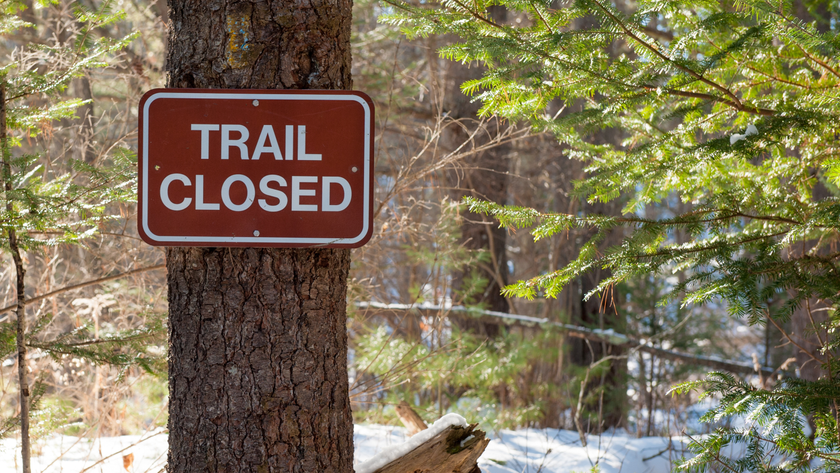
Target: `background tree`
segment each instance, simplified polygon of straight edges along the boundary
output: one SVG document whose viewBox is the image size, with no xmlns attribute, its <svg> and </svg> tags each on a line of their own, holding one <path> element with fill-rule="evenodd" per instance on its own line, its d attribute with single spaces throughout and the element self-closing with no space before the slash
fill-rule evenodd
<svg viewBox="0 0 840 473">
<path fill-rule="evenodd" d="M 402 12 L 391 17 L 414 35 L 456 33 L 464 42 L 442 49 L 444 56 L 464 62 L 477 61 L 488 67 L 484 78 L 465 83 L 463 88 L 483 100 L 483 113 L 530 120 L 534 128 L 552 131 L 567 147 L 566 156 L 584 161 L 592 175 L 575 189 L 591 203 L 627 199 L 622 216 L 545 213 L 470 199 L 471 209 L 495 215 L 504 227 L 530 227 L 537 238 L 546 238 L 573 228 L 591 228 L 594 236 L 582 246 L 580 256 L 562 269 L 511 285 L 507 293 L 524 297 L 555 296 L 568 284 L 593 270 L 609 270 L 611 274 L 588 292 L 588 297 L 611 290 L 614 285 L 642 275 L 685 269 L 689 274 L 664 296 L 682 299 L 683 304 L 703 304 L 717 299 L 725 301 L 731 314 L 755 324 L 770 323 L 824 372 L 816 381 L 788 379 L 760 390 L 722 373 L 709 375 L 710 390 L 725 397 L 715 415 L 749 413 L 758 423 L 740 432 L 723 431 L 698 445 L 699 457 L 687 465 L 702 467 L 721 461 L 734 470 L 770 468 L 765 451 L 777 451 L 791 458 L 793 469 L 808 470 L 813 457 L 825 459 L 823 466 L 831 470 L 837 450 L 835 338 L 831 334 L 838 293 L 837 215 L 840 210 L 836 196 L 838 92 L 837 36 L 830 21 L 826 32 L 795 17 L 792 3 L 743 2 L 733 9 L 721 9 L 717 2 L 641 2 L 628 13 L 600 0 L 582 0 L 557 8 L 545 3 L 505 2 L 506 7 L 530 18 L 520 26 L 500 25 L 485 14 L 488 4 L 443 3 L 439 8 L 420 8 L 400 2 L 391 3 Z M 649 219 L 639 214 L 644 207 L 675 195 L 692 207 L 672 217 Z M 811 329 L 821 341 L 818 352 L 801 343 L 808 333 L 785 331 L 784 324 L 803 306 Z M 739 441 L 749 443 L 751 453 L 739 463 L 723 461 L 717 453 L 723 444 Z M 569 105 L 580 99 L 587 105 L 560 118 L 546 111 L 555 97 Z M 620 144 L 605 144 L 592 138 L 598 129 L 621 129 L 627 136 Z M 619 226 L 630 231 L 620 244 L 603 251 L 599 245 Z M 814 417 L 817 429 L 814 441 L 803 434 L 799 411 Z M 574 28 L 573 20 L 590 15 L 598 20 L 582 28 Z M 614 57 L 607 51 L 616 44 L 626 46 L 628 53 Z M 673 239 L 675 230 L 684 229 L 689 241 L 681 244 Z M 783 305 L 768 302 L 789 293 Z M 828 316 L 825 322 L 815 316 L 815 308 Z M 828 7 L 813 9 L 835 15 Z"/>
<path fill-rule="evenodd" d="M 124 205 L 133 199 L 132 155 L 112 142 L 113 151 L 94 162 L 57 145 L 66 134 L 52 124 L 70 121 L 78 109 L 90 104 L 87 100 L 61 96 L 70 83 L 97 68 L 105 68 L 134 37 L 99 36 L 95 31 L 121 20 L 122 16 L 111 11 L 108 1 L 96 9 L 75 8 L 68 17 L 54 23 L 49 38 L 37 37 L 39 24 L 22 22 L 17 12 L 28 6 L 23 2 L 5 2 L 2 12 L 3 35 L 28 27 L 36 32 L 12 51 L 11 60 L 4 64 L 0 73 L 0 147 L 2 158 L 4 249 L 12 255 L 11 270 L 2 274 L 12 282 L 14 304 L 1 309 L 5 312 L 14 308 L 15 324 L 9 323 L 7 314 L 0 322 L 0 355 L 16 354 L 17 383 L 3 383 L 3 395 L 10 387 L 17 390 L 19 400 L 15 418 L 4 421 L 0 435 L 6 435 L 15 427 L 20 427 L 22 471 L 29 472 L 31 432 L 41 434 L 66 421 L 67 411 L 47 405 L 43 398 L 59 391 L 52 375 L 60 373 L 62 364 L 70 360 L 95 366 L 96 377 L 93 395 L 97 405 L 111 364 L 121 376 L 136 366 L 152 372 L 161 367 L 161 357 L 145 353 L 147 347 L 159 340 L 162 332 L 159 318 L 136 313 L 132 324 L 102 327 L 103 311 L 115 303 L 107 297 L 86 300 L 91 321 L 70 323 L 59 302 L 70 289 L 50 290 L 50 284 L 42 285 L 43 277 L 54 283 L 58 252 L 77 253 L 85 242 L 104 229 Z M 121 275 L 90 280 L 75 287 L 93 286 Z M 40 263 L 53 254 L 47 269 Z M 38 22 L 38 16 L 31 13 L 23 16 Z M 45 10 L 50 2 L 40 2 L 35 4 Z"/>
<path fill-rule="evenodd" d="M 461 405 L 482 404 L 481 415 L 488 427 L 524 425 L 575 428 L 571 423 L 587 368 L 608 353 L 619 356 L 610 363 L 600 362 L 591 373 L 583 405 L 584 427 L 593 432 L 609 425 L 625 425 L 627 378 L 622 374 L 625 358 L 608 343 L 589 342 L 557 332 L 547 335 L 541 329 L 510 325 L 500 319 L 449 311 L 446 307 L 463 303 L 476 308 L 492 279 L 494 264 L 486 251 L 468 249 L 461 230 L 469 226 L 486 235 L 489 221 L 471 212 L 453 213 L 448 186 L 459 185 L 458 196 L 470 190 L 465 177 L 471 173 L 483 176 L 475 180 L 478 189 L 503 176 L 506 189 L 497 199 L 547 212 L 582 213 L 600 211 L 618 215 L 622 202 L 591 205 L 574 192 L 574 181 L 586 177 L 585 162 L 563 160 L 563 147 L 548 134 L 524 137 L 527 128 L 472 115 L 479 106 L 456 88 L 455 69 L 478 78 L 482 68 L 475 65 L 451 65 L 434 54 L 434 48 L 453 40 L 442 34 L 405 41 L 392 28 L 376 21 L 387 9 L 373 2 L 356 3 L 356 31 L 354 41 L 355 84 L 378 101 L 377 149 L 378 193 L 377 231 L 369 244 L 355 252 L 352 275 L 355 279 L 353 298 L 364 301 L 441 306 L 441 312 L 388 310 L 367 307 L 352 314 L 350 343 L 356 354 L 353 399 L 361 402 L 354 408 L 357 418 L 399 422 L 387 405 L 413 399 L 430 417 Z M 607 271 L 574 279 L 555 299 L 506 299 L 516 314 L 536 316 L 559 322 L 623 331 L 625 315 L 632 320 L 626 328 L 647 338 L 644 328 L 636 332 L 635 314 L 596 300 L 585 301 L 581 283 L 594 287 Z M 501 335 L 495 342 L 511 371 L 487 376 L 483 364 L 442 362 L 448 368 L 437 374 L 441 383 L 427 383 L 421 369 L 400 362 L 407 348 L 400 343 L 389 345 L 397 336 L 409 339 L 424 356 L 466 358 L 472 351 L 430 348 L 439 328 L 446 341 L 452 323 L 465 328 L 468 321 L 472 333 L 496 332 Z M 526 233 L 497 228 L 506 238 L 505 250 L 495 263 L 503 262 L 514 280 L 557 270 L 574 260 L 592 232 L 586 228 L 569 229 L 561 238 L 535 241 Z M 687 310 L 675 315 L 703 324 L 704 329 L 673 346 L 699 348 L 690 342 L 714 339 L 730 327 L 719 322 L 717 310 Z M 727 336 L 733 341 L 719 353 L 752 363 L 743 337 Z M 494 155 L 497 146 L 504 146 L 503 172 L 474 162 Z M 528 16 L 507 12 L 507 21 L 514 26 L 528 20 Z M 568 113 L 561 100 L 552 101 L 550 115 Z M 466 290 L 453 291 L 459 275 L 468 275 Z M 667 345 L 673 342 L 664 330 L 653 343 Z M 371 349 L 389 363 L 368 363 Z M 617 134 L 606 130 L 598 139 L 618 141 Z M 459 384 L 453 382 L 452 366 L 458 366 Z M 382 329 L 394 331 L 392 336 L 380 338 Z M 641 391 L 634 392 L 632 402 L 641 402 Z M 621 301 L 632 296 L 617 288 Z M 665 396 L 653 397 L 655 405 L 660 407 Z M 679 401 L 683 409 L 692 403 L 687 399 Z M 618 230 L 611 235 L 612 242 L 622 235 Z M 665 419 L 656 429 L 669 429 Z M 633 366 L 630 375 L 638 377 L 638 370 Z M 452 138 L 458 133 L 465 142 Z"/>
</svg>

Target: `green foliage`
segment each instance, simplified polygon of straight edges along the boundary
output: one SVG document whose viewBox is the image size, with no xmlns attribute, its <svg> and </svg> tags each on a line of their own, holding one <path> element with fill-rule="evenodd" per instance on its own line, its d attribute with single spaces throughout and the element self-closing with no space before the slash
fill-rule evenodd
<svg viewBox="0 0 840 473">
<path fill-rule="evenodd" d="M 680 469 L 691 471 L 702 471 L 707 463 L 720 462 L 733 471 L 803 471 L 836 471 L 835 459 L 838 446 L 837 426 L 835 401 L 840 395 L 837 383 L 830 379 L 808 382 L 797 379 L 785 379 L 772 391 L 759 389 L 726 373 L 712 372 L 702 381 L 681 383 L 672 389 L 674 393 L 683 394 L 696 389 L 703 389 L 701 398 L 714 396 L 720 400 L 719 404 L 703 416 L 702 422 L 716 422 L 727 417 L 740 416 L 746 420 L 746 426 L 738 429 L 720 429 L 710 435 L 695 440 L 690 449 L 698 456 L 682 462 Z M 719 455 L 720 450 L 731 444 L 742 444 L 746 453 L 741 458 L 732 459 Z M 806 434 L 806 417 L 812 419 L 816 430 L 813 437 Z M 767 455 L 768 450 L 775 451 L 777 458 Z M 819 459 L 820 466 L 816 466 L 812 461 Z"/>
<path fill-rule="evenodd" d="M 412 404 L 416 401 L 420 413 L 429 412 L 428 419 L 437 418 L 441 403 L 444 411 L 459 412 L 491 429 L 522 426 L 542 417 L 539 388 L 520 381 L 531 363 L 550 355 L 553 348 L 557 357 L 556 335 L 547 331 L 539 336 L 526 338 L 511 334 L 504 334 L 491 340 L 481 341 L 476 337 L 451 327 L 451 338 L 440 347 L 432 347 L 422 341 L 412 342 L 392 335 L 382 326 L 359 338 L 354 363 L 360 371 L 374 378 L 367 390 L 377 391 L 386 387 L 387 391 L 378 402 L 387 405 L 395 405 L 404 400 Z M 512 397 L 525 397 L 521 390 L 534 389 L 531 401 L 520 405 L 498 405 L 498 389 L 510 389 Z M 387 422 L 397 420 L 394 412 L 387 410 L 376 420 Z M 365 417 L 372 418 L 369 411 Z M 438 392 L 444 397 L 439 399 Z"/>
<path fill-rule="evenodd" d="M 108 67 L 112 57 L 137 37 L 136 33 L 114 39 L 100 33 L 103 28 L 124 17 L 113 8 L 117 2 L 109 0 L 92 9 L 77 3 L 73 20 L 74 29 L 67 39 L 28 43 L 18 47 L 0 67 L 0 80 L 5 90 L 5 141 L 2 146 L 4 192 L 0 192 L 0 247 L 5 252 L 22 253 L 25 261 L 34 251 L 61 245 L 80 244 L 92 238 L 110 221 L 120 219 L 119 205 L 133 202 L 136 194 L 136 157 L 129 149 L 115 148 L 94 163 L 68 159 L 69 153 L 50 154 L 52 143 L 54 124 L 76 119 L 77 110 L 91 101 L 65 97 L 70 81 L 95 69 Z M 39 311 L 34 321 L 30 319 L 25 342 L 32 354 L 46 354 L 56 362 L 68 357 L 97 365 L 117 366 L 121 371 L 120 378 L 133 366 L 154 374 L 165 371 L 165 353 L 149 352 L 149 345 L 162 343 L 166 333 L 161 314 L 138 314 L 146 322 L 137 328 L 119 329 L 98 326 L 98 322 L 83 323 L 67 333 L 57 333 L 56 315 Z M 31 417 L 34 437 L 45 435 L 60 426 L 68 426 L 67 417 L 78 417 L 76 408 L 47 392 L 47 385 L 37 381 L 31 391 Z M 10 34 L 21 28 L 35 27 L 21 20 L 20 10 L 26 8 L 25 1 L 0 1 L 0 32 Z M 15 324 L 0 321 L 0 358 L 5 359 L 17 351 Z M 0 424 L 0 437 L 20 425 L 19 419 L 11 417 Z M 42 154 L 33 143 L 46 143 Z M 57 2 L 37 1 L 42 6 Z"/>
<path fill-rule="evenodd" d="M 166 368 L 166 358 L 160 353 L 149 352 L 148 348 L 154 344 L 163 345 L 166 339 L 165 315 L 157 314 L 148 314 L 147 323 L 140 328 L 118 331 L 114 333 L 95 336 L 91 322 L 51 340 L 31 342 L 29 346 L 43 350 L 57 361 L 64 356 L 70 356 L 87 360 L 96 365 L 107 364 L 125 369 L 136 366 L 151 374 L 162 373 Z M 37 328 L 29 334 L 37 335 Z"/>
<path fill-rule="evenodd" d="M 43 399 L 37 409 L 34 410 L 31 417 L 32 428 L 32 436 L 34 440 L 44 439 L 57 430 L 61 429 L 62 433 L 69 434 L 74 432 L 83 427 L 82 423 L 75 421 L 68 421 L 68 419 L 76 419 L 80 418 L 80 410 L 71 403 L 52 398 L 54 399 Z"/>
<path fill-rule="evenodd" d="M 468 266 L 477 261 L 485 260 L 482 254 L 468 249 L 458 244 L 460 237 L 460 220 L 458 212 L 461 205 L 457 203 L 446 200 L 440 205 L 440 213 L 430 231 L 431 239 L 429 246 L 413 246 L 407 245 L 403 248 L 411 262 L 427 264 L 430 268 L 447 273 L 463 266 Z"/>
<path fill-rule="evenodd" d="M 0 229 L 5 235 L 11 228 L 18 231 L 20 248 L 28 250 L 43 245 L 77 242 L 92 235 L 103 221 L 113 217 L 108 214 L 108 205 L 120 202 L 131 202 L 134 198 L 134 156 L 127 150 L 117 150 L 109 167 L 96 167 L 72 160 L 65 165 L 45 167 L 39 160 L 39 156 L 27 155 L 10 158 L 12 191 L 4 193 L 0 205 Z M 71 80 L 91 68 L 107 66 L 106 57 L 125 47 L 137 35 L 133 34 L 118 40 L 94 37 L 92 31 L 118 19 L 120 14 L 110 12 L 112 2 L 106 2 L 98 12 L 77 10 L 77 19 L 82 25 L 77 40 L 69 46 L 65 43 L 53 45 L 32 45 L 13 56 L 13 60 L 0 69 L 0 75 L 6 86 L 7 128 L 9 134 L 8 153 L 25 138 L 49 132 L 51 122 L 74 117 L 76 109 L 88 102 L 78 99 L 56 100 Z M 51 238 L 32 238 L 28 232 L 47 233 Z M 51 68 L 33 67 L 35 63 L 53 64 Z M 32 106 L 33 98 L 44 105 Z M 17 10 L 11 9 L 5 15 L 13 15 Z"/>
<path fill-rule="evenodd" d="M 126 415 L 121 427 L 123 432 L 131 434 L 140 434 L 154 428 L 167 426 L 168 417 L 168 384 L 165 379 L 161 381 L 159 377 L 144 375 L 133 385 L 134 398 L 123 400 L 118 404 L 118 409 L 125 410 Z"/>
<path fill-rule="evenodd" d="M 428 231 L 428 245 L 418 245 L 416 241 L 403 246 L 403 251 L 410 263 L 420 266 L 425 266 L 430 276 L 420 283 L 415 283 L 410 289 L 411 302 L 419 304 L 426 302 L 436 304 L 441 302 L 440 297 L 446 288 L 441 287 L 441 275 L 447 275 L 455 271 L 466 271 L 462 287 L 453 291 L 457 305 L 481 308 L 481 303 L 476 300 L 476 295 L 482 294 L 490 283 L 489 279 L 474 269 L 478 264 L 490 262 L 490 256 L 487 251 L 470 249 L 463 245 L 461 239 L 461 215 L 464 205 L 445 199 L 439 207 L 440 212 L 435 222 Z"/>
<path fill-rule="evenodd" d="M 722 409 L 742 409 L 753 415 L 754 430 L 721 433 L 695 445 L 699 454 L 688 466 L 705 470 L 718 461 L 737 471 L 773 469 L 767 459 L 779 452 L 794 459 L 785 468 L 806 470 L 819 457 L 825 470 L 838 468 L 836 405 L 836 310 L 840 301 L 840 269 L 837 245 L 840 232 L 840 147 L 837 126 L 840 121 L 840 43 L 835 21 L 806 22 L 794 16 L 791 1 L 742 0 L 733 6 L 706 0 L 643 0 L 619 7 L 603 0 L 577 0 L 562 8 L 545 1 L 503 0 L 445 0 L 435 5 L 386 0 L 394 9 L 388 20 L 412 37 L 453 33 L 462 39 L 441 49 L 444 58 L 486 66 L 484 77 L 464 84 L 461 89 L 483 103 L 481 114 L 529 121 L 535 130 L 552 132 L 564 145 L 566 157 L 585 161 L 589 177 L 575 185 L 577 194 L 591 203 L 625 199 L 624 215 L 551 214 L 467 198 L 470 210 L 495 216 L 505 228 L 530 228 L 535 238 L 548 238 L 570 228 L 593 229 L 577 259 L 555 272 L 513 284 L 506 289 L 508 296 L 555 297 L 566 285 L 599 267 L 610 271 L 587 298 L 615 285 L 651 275 L 686 274 L 663 298 L 663 303 L 679 301 L 684 306 L 724 301 L 732 316 L 745 318 L 750 324 L 783 324 L 813 300 L 825 309 L 828 321 L 815 323 L 812 330 L 825 334 L 817 360 L 827 373 L 819 382 L 786 381 L 770 389 L 752 389 L 710 374 L 708 390 L 728 393 Z M 689 210 L 655 219 L 641 217 L 644 207 L 677 196 Z M 721 447 L 737 440 L 749 445 L 742 460 L 722 460 Z M 801 435 L 800 411 L 821 423 L 814 442 Z M 500 4 L 516 22 L 498 24 L 486 10 Z M 619 146 L 600 143 L 592 135 L 603 129 L 623 138 Z M 605 249 L 600 245 L 611 231 L 625 232 L 621 244 Z M 673 237 L 677 230 L 687 237 L 681 242 Z M 782 443 L 765 442 L 764 434 Z"/>
</svg>

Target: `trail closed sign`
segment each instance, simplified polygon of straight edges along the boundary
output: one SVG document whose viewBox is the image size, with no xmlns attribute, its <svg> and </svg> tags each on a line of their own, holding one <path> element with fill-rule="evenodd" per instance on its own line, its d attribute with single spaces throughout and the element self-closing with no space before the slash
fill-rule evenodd
<svg viewBox="0 0 840 473">
<path fill-rule="evenodd" d="M 372 230 L 373 173 L 372 164 L 374 105 L 365 94 L 353 91 L 331 91 L 156 89 L 145 94 L 139 106 L 139 175 L 138 220 L 139 234 L 148 244 L 162 246 L 299 247 L 360 247 L 369 240 Z"/>
</svg>

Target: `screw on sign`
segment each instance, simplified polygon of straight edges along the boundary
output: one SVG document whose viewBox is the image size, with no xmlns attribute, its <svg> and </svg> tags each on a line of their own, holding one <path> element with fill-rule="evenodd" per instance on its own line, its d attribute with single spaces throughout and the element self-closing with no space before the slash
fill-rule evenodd
<svg viewBox="0 0 840 473">
<path fill-rule="evenodd" d="M 140 103 L 139 190 L 138 224 L 141 237 L 149 244 L 163 246 L 324 247 L 360 247 L 368 241 L 372 232 L 373 175 L 372 162 L 374 106 L 363 92 L 344 91 L 155 89 L 145 94 Z"/>
</svg>

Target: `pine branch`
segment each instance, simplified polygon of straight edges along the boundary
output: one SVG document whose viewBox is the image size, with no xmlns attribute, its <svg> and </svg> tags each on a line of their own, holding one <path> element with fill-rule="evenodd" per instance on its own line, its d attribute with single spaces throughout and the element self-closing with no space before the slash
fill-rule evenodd
<svg viewBox="0 0 840 473">
<path fill-rule="evenodd" d="M 725 104 L 739 111 L 749 113 L 756 114 L 762 116 L 775 116 L 777 112 L 775 110 L 755 107 L 747 107 L 739 103 L 717 96 L 711 94 L 678 90 L 669 88 L 660 88 L 647 85 L 641 87 L 646 90 L 653 91 L 662 90 L 670 95 L 691 98 L 696 98 Z"/>
<path fill-rule="evenodd" d="M 467 11 L 475 18 L 487 24 L 496 28 L 503 29 L 503 27 L 497 23 L 485 17 L 474 10 L 465 5 L 458 0 L 450 0 L 452 1 Z"/>
<path fill-rule="evenodd" d="M 737 96 L 728 89 L 706 78 L 692 69 L 676 62 L 664 54 L 655 47 L 634 34 L 632 30 L 600 3 L 599 0 L 591 0 L 594 4 L 629 36 L 635 41 L 643 46 L 664 61 L 696 78 L 698 80 L 716 89 L 730 97 L 731 104 L 736 108 L 743 111 L 745 108 Z"/>
<path fill-rule="evenodd" d="M 799 48 L 803 55 L 812 61 L 816 63 L 840 79 L 840 73 L 836 70 L 823 61 L 807 52 L 804 48 L 800 46 Z"/>
</svg>

